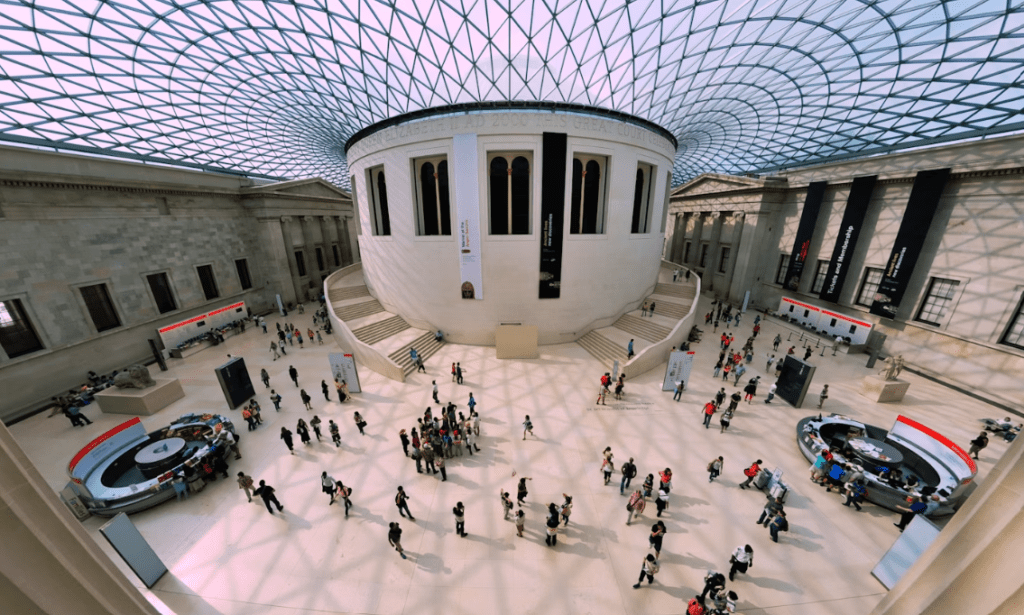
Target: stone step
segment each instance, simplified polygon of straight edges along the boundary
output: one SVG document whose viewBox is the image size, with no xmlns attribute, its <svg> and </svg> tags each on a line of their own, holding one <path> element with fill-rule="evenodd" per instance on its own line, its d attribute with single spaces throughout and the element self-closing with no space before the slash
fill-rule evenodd
<svg viewBox="0 0 1024 615">
<path fill-rule="evenodd" d="M 360 286 L 352 286 L 332 288 L 328 290 L 328 298 L 331 302 L 352 299 L 371 295 L 365 284 Z"/>
<path fill-rule="evenodd" d="M 381 304 L 376 300 L 349 305 L 337 306 L 332 306 L 337 316 L 344 321 L 352 320 L 373 314 L 385 311 Z"/>
<path fill-rule="evenodd" d="M 353 332 L 357 339 L 369 345 L 376 343 L 411 327 L 401 316 L 394 316 L 355 330 Z"/>
<path fill-rule="evenodd" d="M 668 337 L 671 332 L 670 328 L 650 322 L 649 318 L 642 318 L 625 314 L 613 324 L 614 327 L 627 332 L 636 337 L 639 337 L 651 341 L 659 341 Z M 660 309 L 661 305 L 656 305 L 656 311 Z"/>
<path fill-rule="evenodd" d="M 390 354 L 389 358 L 401 367 L 406 375 L 410 374 L 416 369 L 409 354 L 410 348 L 415 348 L 419 357 L 425 362 L 443 346 L 443 341 L 435 340 L 435 332 L 425 332 L 424 334 Z"/>
<path fill-rule="evenodd" d="M 674 284 L 658 283 L 653 293 L 662 295 L 683 298 L 688 300 L 692 300 L 696 293 L 696 287 L 692 284 Z"/>
<path fill-rule="evenodd" d="M 625 348 L 611 341 L 596 331 L 591 331 L 577 340 L 577 343 L 608 368 L 611 368 L 615 360 L 619 361 L 621 366 L 625 365 L 627 358 L 627 353 Z"/>
<path fill-rule="evenodd" d="M 684 318 L 690 309 L 688 305 L 682 305 L 678 303 L 655 299 L 656 303 L 655 310 L 656 315 L 664 316 L 678 320 Z M 648 302 L 653 298 L 648 297 Z"/>
</svg>

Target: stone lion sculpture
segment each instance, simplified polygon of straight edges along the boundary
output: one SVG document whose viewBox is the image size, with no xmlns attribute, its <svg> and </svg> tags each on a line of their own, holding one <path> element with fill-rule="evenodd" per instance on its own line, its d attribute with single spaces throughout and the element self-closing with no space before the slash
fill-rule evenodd
<svg viewBox="0 0 1024 615">
<path fill-rule="evenodd" d="M 135 364 L 130 366 L 124 371 L 118 373 L 114 378 L 114 386 L 121 388 L 134 388 L 143 389 L 151 386 L 155 386 L 156 382 L 152 379 L 146 366 L 139 364 Z"/>
</svg>

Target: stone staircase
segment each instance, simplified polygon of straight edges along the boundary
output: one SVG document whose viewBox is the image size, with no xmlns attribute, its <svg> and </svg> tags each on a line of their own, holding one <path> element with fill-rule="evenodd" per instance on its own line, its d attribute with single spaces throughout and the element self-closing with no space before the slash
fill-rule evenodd
<svg viewBox="0 0 1024 615">
<path fill-rule="evenodd" d="M 415 348 L 419 357 L 426 363 L 428 359 L 440 349 L 443 345 L 443 341 L 435 340 L 435 332 L 426 332 L 408 344 L 395 351 L 388 355 L 390 359 L 400 366 L 404 371 L 406 377 L 416 369 L 412 362 L 409 352 L 410 348 Z M 446 369 L 441 373 L 447 373 Z"/>
<path fill-rule="evenodd" d="M 657 283 L 653 294 L 669 296 L 679 298 L 684 300 L 688 303 L 692 301 L 696 294 L 696 287 L 692 284 L 675 284 Z"/>
<path fill-rule="evenodd" d="M 627 332 L 636 337 L 642 338 L 651 341 L 658 341 L 669 336 L 671 329 L 667 327 L 653 323 L 647 318 L 640 318 L 629 314 L 625 314 L 613 324 L 614 327 Z M 655 310 L 660 310 L 662 304 L 658 304 Z"/>
<path fill-rule="evenodd" d="M 411 327 L 401 316 L 394 316 L 352 331 L 353 334 L 361 341 L 369 345 L 376 343 Z"/>
<path fill-rule="evenodd" d="M 674 319 L 681 319 L 685 317 L 689 310 L 689 306 L 663 300 L 653 297 L 648 297 L 648 302 L 653 299 L 656 302 L 655 311 L 657 315 L 664 316 Z M 692 296 L 690 301 L 692 304 Z"/>
<path fill-rule="evenodd" d="M 627 352 L 624 347 L 611 341 L 596 331 L 590 331 L 585 335 L 578 339 L 577 343 L 586 350 L 593 356 L 608 367 L 611 368 L 615 360 L 618 360 L 621 366 L 627 362 Z"/>
<path fill-rule="evenodd" d="M 336 315 L 343 321 L 355 320 L 356 319 L 385 311 L 383 307 L 376 299 L 366 302 L 340 306 L 332 306 Z"/>
<path fill-rule="evenodd" d="M 364 285 L 360 286 L 353 286 L 333 288 L 328 290 L 328 300 L 332 302 L 353 299 L 370 295 L 368 288 Z"/>
</svg>

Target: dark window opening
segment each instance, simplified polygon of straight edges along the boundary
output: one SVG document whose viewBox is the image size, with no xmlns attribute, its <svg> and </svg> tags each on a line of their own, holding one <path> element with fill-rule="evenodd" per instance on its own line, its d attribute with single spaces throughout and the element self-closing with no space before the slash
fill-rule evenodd
<svg viewBox="0 0 1024 615">
<path fill-rule="evenodd" d="M 98 284 L 79 288 L 91 318 L 98 332 L 109 330 L 121 326 L 121 322 L 117 314 L 105 284 Z"/>
<path fill-rule="evenodd" d="M 204 265 L 197 268 L 204 294 L 207 300 L 211 300 L 219 297 L 219 293 L 215 279 L 212 265 Z"/>
<path fill-rule="evenodd" d="M 158 309 L 158 312 L 162 314 L 176 310 L 177 306 L 170 286 L 168 277 L 166 273 L 151 274 L 146 277 Z"/>
<path fill-rule="evenodd" d="M 20 299 L 10 299 L 0 302 L 0 343 L 9 358 L 14 358 L 38 351 L 44 348 L 30 321 Z"/>
<path fill-rule="evenodd" d="M 246 259 L 237 259 L 235 262 L 241 288 L 245 290 L 252 288 L 252 283 Z"/>
</svg>

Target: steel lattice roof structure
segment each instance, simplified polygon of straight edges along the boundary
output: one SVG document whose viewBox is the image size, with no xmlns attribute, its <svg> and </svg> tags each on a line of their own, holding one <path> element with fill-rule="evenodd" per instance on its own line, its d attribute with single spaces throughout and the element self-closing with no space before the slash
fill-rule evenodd
<svg viewBox="0 0 1024 615">
<path fill-rule="evenodd" d="M 596 107 L 633 115 L 664 127 L 679 140 L 674 173 L 676 184 L 703 172 L 756 172 L 1024 130 L 1024 0 L 714 0 L 710 1 L 464 0 L 124 1 L 0 0 L 0 140 L 273 178 L 321 177 L 347 186 L 344 144 L 354 133 L 377 122 L 422 109 L 479 102 L 539 101 Z"/>
</svg>

